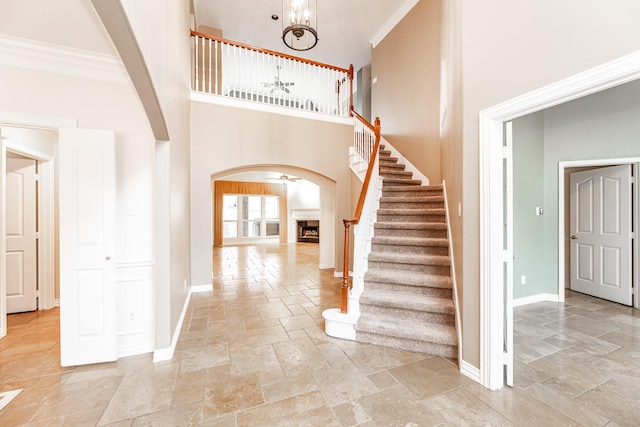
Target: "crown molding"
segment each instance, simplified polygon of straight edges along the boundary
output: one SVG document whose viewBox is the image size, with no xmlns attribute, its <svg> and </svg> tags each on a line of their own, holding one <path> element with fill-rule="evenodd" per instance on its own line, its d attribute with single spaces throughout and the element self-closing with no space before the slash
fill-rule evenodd
<svg viewBox="0 0 640 427">
<path fill-rule="evenodd" d="M 409 12 L 420 0 L 407 0 L 389 19 L 378 32 L 374 35 L 370 41 L 374 49 L 393 29 Z"/>
<path fill-rule="evenodd" d="M 27 39 L 0 34 L 0 65 L 37 70 L 96 80 L 120 83 L 130 83 L 129 77 L 119 57 L 112 55 Z"/>
</svg>

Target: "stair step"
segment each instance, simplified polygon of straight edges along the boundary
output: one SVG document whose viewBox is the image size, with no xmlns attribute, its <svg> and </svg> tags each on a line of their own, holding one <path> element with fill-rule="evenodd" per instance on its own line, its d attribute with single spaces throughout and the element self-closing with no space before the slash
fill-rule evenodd
<svg viewBox="0 0 640 427">
<path fill-rule="evenodd" d="M 378 252 L 412 253 L 430 255 L 448 255 L 448 240 L 444 238 L 410 237 L 396 236 L 374 236 L 371 241 L 371 252 Z"/>
<path fill-rule="evenodd" d="M 403 319 L 397 320 L 390 316 L 366 313 L 362 313 L 356 325 L 356 339 L 362 342 L 415 351 L 451 358 L 457 358 L 457 335 L 454 326 L 433 324 Z"/>
<path fill-rule="evenodd" d="M 399 164 L 398 161 L 399 159 L 396 157 L 392 157 L 389 155 L 380 155 L 379 158 L 379 162 L 381 165 L 384 164 Z"/>
<path fill-rule="evenodd" d="M 373 268 L 389 270 L 423 272 L 421 273 L 450 276 L 450 260 L 448 256 L 399 253 L 375 252 L 371 252 L 368 257 L 368 264 L 369 268 Z"/>
<path fill-rule="evenodd" d="M 391 185 L 387 185 L 383 190 L 383 196 L 385 193 L 390 196 L 394 193 L 399 192 L 405 192 L 411 196 L 417 193 L 437 193 L 441 195 L 443 191 L 443 187 L 440 185 L 423 185 L 415 187 L 397 186 Z M 421 194 L 418 196 L 425 196 L 425 194 Z"/>
<path fill-rule="evenodd" d="M 387 209 L 392 209 L 399 208 L 410 209 L 444 208 L 444 197 L 440 196 L 428 196 L 420 197 L 400 196 L 396 197 L 390 196 L 384 196 L 380 198 L 380 208 Z"/>
<path fill-rule="evenodd" d="M 391 151 L 390 150 L 382 149 L 382 147 L 379 151 L 379 156 L 389 156 L 391 155 Z"/>
<path fill-rule="evenodd" d="M 434 222 L 445 222 L 445 209 L 378 209 L 377 214 L 377 219 L 382 222 L 427 222 L 425 223 Z"/>
<path fill-rule="evenodd" d="M 392 161 L 394 162 L 388 161 L 383 161 L 383 159 L 380 159 L 379 164 L 379 168 L 381 172 L 383 169 L 404 170 L 406 165 L 402 164 L 396 162 L 398 161 Z"/>
<path fill-rule="evenodd" d="M 405 265 L 410 264 L 430 265 L 437 266 L 450 266 L 450 258 L 446 256 L 422 255 L 414 254 L 378 253 L 373 252 L 369 254 L 369 260 L 385 262 L 392 262 Z"/>
<path fill-rule="evenodd" d="M 391 168 L 380 168 L 379 173 L 383 178 L 388 179 L 390 178 L 395 179 L 406 179 L 411 180 L 413 173 L 409 171 L 399 170 L 389 169 Z"/>
<path fill-rule="evenodd" d="M 409 286 L 413 288 L 432 288 L 452 290 L 452 282 L 449 276 L 430 275 L 418 272 L 413 272 L 409 271 L 399 272 L 397 270 L 375 269 L 370 269 L 364 274 L 364 280 L 368 283 L 385 283 L 394 286 Z"/>
<path fill-rule="evenodd" d="M 379 290 L 372 290 L 366 289 L 360 299 L 361 306 L 363 305 L 384 307 L 389 309 L 398 310 L 409 310 L 419 312 L 424 312 L 451 315 L 455 313 L 453 302 L 449 299 L 434 297 L 426 295 L 398 292 Z"/>
<path fill-rule="evenodd" d="M 428 195 L 430 196 L 422 195 L 416 195 L 415 197 L 407 196 L 386 195 L 380 198 L 380 202 L 396 203 L 411 202 L 434 203 L 436 202 L 440 203 L 444 203 L 444 197 L 437 195 Z"/>
<path fill-rule="evenodd" d="M 423 185 L 421 180 L 406 179 L 393 178 L 389 178 L 383 177 L 383 187 L 386 185 L 399 186 L 397 185 L 406 186 L 419 186 Z"/>
<path fill-rule="evenodd" d="M 377 220 L 379 221 L 374 224 L 374 236 L 422 237 L 445 238 L 447 237 L 447 226 L 445 222 L 390 222 Z"/>
</svg>

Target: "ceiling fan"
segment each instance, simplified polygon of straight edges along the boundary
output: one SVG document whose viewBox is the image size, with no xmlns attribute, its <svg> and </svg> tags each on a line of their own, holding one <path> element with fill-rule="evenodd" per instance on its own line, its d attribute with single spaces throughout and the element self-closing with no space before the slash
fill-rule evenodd
<svg viewBox="0 0 640 427">
<path fill-rule="evenodd" d="M 268 179 L 275 180 L 279 180 L 286 181 L 295 182 L 302 179 L 302 178 L 295 177 L 289 176 L 285 174 L 283 174 L 279 177 L 273 178 L 266 178 Z"/>
<path fill-rule="evenodd" d="M 287 93 L 290 93 L 290 90 L 287 88 L 295 85 L 295 82 L 282 82 L 280 79 L 280 72 L 281 66 L 276 66 L 277 70 L 277 74 L 276 75 L 273 82 L 262 82 L 263 87 L 268 87 L 272 88 L 268 91 L 271 93 L 277 90 L 281 90 Z"/>
</svg>

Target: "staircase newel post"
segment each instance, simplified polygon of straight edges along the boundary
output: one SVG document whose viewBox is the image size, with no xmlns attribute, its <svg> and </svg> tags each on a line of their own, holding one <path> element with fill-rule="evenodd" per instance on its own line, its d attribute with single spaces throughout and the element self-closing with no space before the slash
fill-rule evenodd
<svg viewBox="0 0 640 427">
<path fill-rule="evenodd" d="M 350 224 L 347 220 L 343 220 L 345 232 L 344 239 L 344 253 L 343 260 L 344 258 L 343 273 L 343 279 L 341 291 L 341 313 L 347 314 L 348 310 L 348 297 L 349 283 L 348 279 L 349 269 L 349 249 L 350 245 L 349 240 L 349 234 Z"/>
</svg>

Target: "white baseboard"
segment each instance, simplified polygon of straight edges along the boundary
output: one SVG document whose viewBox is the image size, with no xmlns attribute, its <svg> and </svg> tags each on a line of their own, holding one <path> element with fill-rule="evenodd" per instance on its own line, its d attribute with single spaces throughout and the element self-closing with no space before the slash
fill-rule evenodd
<svg viewBox="0 0 640 427">
<path fill-rule="evenodd" d="M 478 383 L 480 383 L 480 372 L 479 368 L 477 368 L 469 363 L 463 360 L 460 360 L 460 372 L 464 375 Z"/>
<path fill-rule="evenodd" d="M 190 300 L 192 292 L 192 288 L 191 287 L 187 296 L 179 319 L 174 332 L 172 342 L 170 347 L 155 350 L 153 356 L 153 362 L 156 363 L 171 360 L 173 356 L 177 343 L 186 313 Z"/>
<path fill-rule="evenodd" d="M 60 307 L 60 299 L 54 299 L 54 307 Z"/>
<path fill-rule="evenodd" d="M 8 391 L 0 393 L 0 411 L 12 401 L 23 389 L 15 389 L 17 390 Z"/>
<path fill-rule="evenodd" d="M 191 293 L 208 292 L 213 290 L 213 287 L 211 283 L 207 284 L 197 285 L 192 285 L 191 288 Z"/>
<path fill-rule="evenodd" d="M 334 271 L 334 277 L 338 278 L 342 278 L 343 276 L 343 271 Z M 353 277 L 353 271 L 349 271 L 349 277 Z"/>
<path fill-rule="evenodd" d="M 516 299 L 513 300 L 513 307 L 517 307 L 544 301 L 553 302 L 560 302 L 558 295 L 553 294 L 543 293 L 539 294 L 530 296 Z"/>
<path fill-rule="evenodd" d="M 136 356 L 141 354 L 145 354 L 154 352 L 153 346 L 145 345 L 147 346 L 137 346 L 129 348 L 119 349 L 118 352 L 118 358 L 125 357 Z"/>
</svg>

